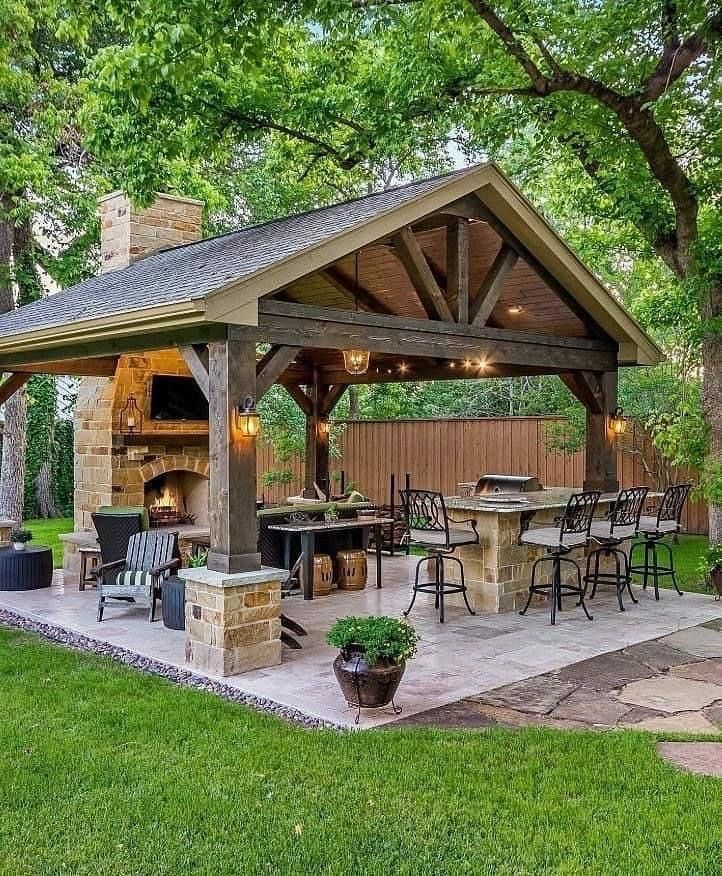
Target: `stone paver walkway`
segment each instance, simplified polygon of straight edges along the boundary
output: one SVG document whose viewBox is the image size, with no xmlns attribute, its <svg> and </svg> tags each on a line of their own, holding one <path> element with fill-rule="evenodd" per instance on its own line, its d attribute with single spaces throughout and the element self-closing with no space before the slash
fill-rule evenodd
<svg viewBox="0 0 722 876">
<path fill-rule="evenodd" d="M 691 742 L 662 742 L 657 745 L 660 756 L 686 771 L 711 776 L 722 777 L 722 743 L 706 742 L 699 743 Z"/>
<path fill-rule="evenodd" d="M 469 697 L 452 704 L 404 718 L 399 723 L 407 726 L 466 727 L 543 725 L 558 728 L 630 728 L 661 732 L 686 732 L 718 736 L 722 730 L 722 626 L 717 620 L 702 625 L 575 663 L 558 670 L 529 678 Z"/>
</svg>

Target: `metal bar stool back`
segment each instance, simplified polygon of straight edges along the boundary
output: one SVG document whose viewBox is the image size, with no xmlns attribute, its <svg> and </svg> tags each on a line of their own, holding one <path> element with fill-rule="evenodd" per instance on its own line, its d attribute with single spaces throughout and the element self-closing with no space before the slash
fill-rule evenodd
<svg viewBox="0 0 722 876">
<path fill-rule="evenodd" d="M 616 587 L 619 611 L 625 610 L 622 598 L 625 586 L 633 603 L 638 602 L 631 589 L 631 578 L 629 561 L 626 552 L 620 547 L 624 542 L 636 537 L 643 508 L 648 492 L 648 487 L 644 486 L 621 490 L 606 518 L 593 521 L 590 530 L 590 537 L 600 545 L 587 556 L 586 573 L 584 577 L 585 591 L 592 584 L 590 599 L 595 597 L 598 584 L 612 584 Z M 603 558 L 614 558 L 615 567 L 613 572 L 603 570 L 599 567 Z"/>
<path fill-rule="evenodd" d="M 630 551 L 630 573 L 640 575 L 645 591 L 651 582 L 654 588 L 655 600 L 659 601 L 659 580 L 669 577 L 678 595 L 683 596 L 677 582 L 671 545 L 663 540 L 666 536 L 674 536 L 680 532 L 682 515 L 692 484 L 686 483 L 668 486 L 664 492 L 656 515 L 641 515 L 638 532 L 642 539 L 634 543 Z M 634 553 L 639 550 L 643 550 L 643 562 L 633 563 Z M 660 562 L 660 551 L 666 552 L 666 563 Z"/>
<path fill-rule="evenodd" d="M 461 593 L 469 614 L 475 615 L 468 600 L 462 561 L 453 554 L 459 546 L 479 543 L 475 520 L 450 521 L 443 494 L 437 491 L 414 489 L 407 489 L 400 492 L 410 543 L 426 549 L 426 555 L 416 565 L 412 597 L 404 616 L 408 616 L 419 592 L 433 593 L 435 600 L 435 607 L 439 614 L 439 620 L 442 624 L 445 618 L 444 597 L 449 594 Z M 458 564 L 460 571 L 460 582 L 450 582 L 445 579 L 444 560 L 450 560 Z M 434 580 L 426 582 L 419 582 L 421 566 L 430 560 L 434 563 Z"/>
<path fill-rule="evenodd" d="M 533 563 L 528 599 L 520 614 L 525 616 L 534 594 L 550 596 L 551 625 L 555 625 L 557 611 L 562 611 L 562 595 L 574 595 L 578 597 L 577 605 L 582 607 L 588 620 L 593 620 L 585 604 L 581 571 L 576 561 L 567 556 L 572 550 L 586 546 L 590 536 L 590 530 L 601 491 L 585 491 L 570 496 L 564 512 L 554 525 L 528 530 L 521 535 L 520 543 L 546 549 L 547 555 L 539 558 Z M 561 571 L 563 562 L 571 565 L 576 573 L 576 583 L 562 582 Z M 539 567 L 549 561 L 552 565 L 549 583 L 538 583 L 537 578 Z"/>
</svg>

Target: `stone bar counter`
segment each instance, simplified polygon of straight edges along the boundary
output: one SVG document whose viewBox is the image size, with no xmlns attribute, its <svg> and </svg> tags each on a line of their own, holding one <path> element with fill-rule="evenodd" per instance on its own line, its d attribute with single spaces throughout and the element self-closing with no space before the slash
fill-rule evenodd
<svg viewBox="0 0 722 876">
<path fill-rule="evenodd" d="M 476 523 L 480 540 L 480 544 L 458 547 L 456 554 L 463 562 L 469 600 L 475 611 L 498 613 L 522 609 L 527 600 L 533 562 L 545 554 L 545 550 L 518 544 L 522 528 L 552 526 L 563 511 L 571 494 L 582 489 L 562 488 L 549 488 L 541 491 L 513 494 L 492 494 L 484 496 L 448 497 L 446 502 L 451 520 L 473 519 Z M 613 492 L 600 498 L 595 517 L 602 517 L 616 497 Z M 569 557 L 579 562 L 583 575 L 585 570 L 585 550 L 580 549 L 570 552 Z M 449 580 L 458 580 L 457 564 L 447 563 L 446 569 Z M 548 582 L 551 562 L 539 570 L 539 581 Z M 563 568 L 563 575 L 576 574 Z M 457 605 L 457 597 L 451 597 L 449 601 Z"/>
</svg>

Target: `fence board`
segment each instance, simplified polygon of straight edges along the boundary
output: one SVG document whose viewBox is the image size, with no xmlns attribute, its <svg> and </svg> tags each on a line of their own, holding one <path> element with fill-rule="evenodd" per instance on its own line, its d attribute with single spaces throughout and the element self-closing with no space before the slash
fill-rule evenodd
<svg viewBox="0 0 722 876">
<path fill-rule="evenodd" d="M 402 488 L 406 471 L 411 474 L 412 484 L 454 494 L 459 482 L 474 480 L 486 472 L 537 475 L 545 486 L 580 487 L 584 476 L 584 452 L 568 454 L 547 449 L 546 427 L 560 418 L 519 417 L 439 420 L 352 421 L 335 425 L 340 455 L 331 460 L 331 471 L 337 475 L 343 468 L 347 481 L 378 503 L 389 502 L 389 476 L 395 473 L 397 490 Z M 642 454 L 629 451 L 636 449 L 651 457 L 651 442 L 638 425 L 630 424 L 629 434 L 622 440 L 626 449 L 618 452 L 618 467 L 621 487 L 639 484 L 655 486 L 655 480 L 642 464 Z M 258 452 L 259 492 L 270 502 L 279 502 L 303 489 L 303 462 L 297 459 L 285 467 L 293 469 L 293 479 L 290 484 L 271 487 L 262 486 L 260 480 L 262 473 L 279 467 L 271 446 L 259 441 Z M 705 502 L 696 499 L 688 503 L 683 520 L 686 532 L 707 533 L 707 511 Z M 681 470 L 671 473 L 675 481 L 696 480 L 693 473 Z"/>
</svg>

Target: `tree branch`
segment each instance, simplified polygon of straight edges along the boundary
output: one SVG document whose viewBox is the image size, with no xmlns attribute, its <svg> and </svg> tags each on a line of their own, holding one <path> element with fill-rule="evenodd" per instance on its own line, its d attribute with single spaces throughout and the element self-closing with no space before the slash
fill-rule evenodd
<svg viewBox="0 0 722 876">
<path fill-rule="evenodd" d="M 676 24 L 668 28 L 668 36 L 663 53 L 655 68 L 643 84 L 640 94 L 643 103 L 648 103 L 657 99 L 702 55 L 709 51 L 712 45 L 722 37 L 722 12 L 719 12 L 706 20 L 698 31 L 681 41 L 676 31 Z"/>
</svg>

